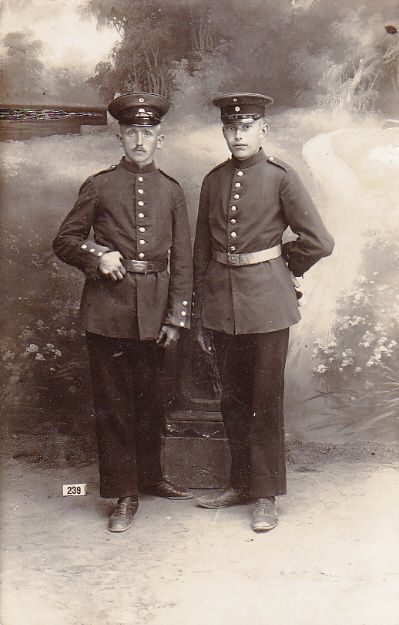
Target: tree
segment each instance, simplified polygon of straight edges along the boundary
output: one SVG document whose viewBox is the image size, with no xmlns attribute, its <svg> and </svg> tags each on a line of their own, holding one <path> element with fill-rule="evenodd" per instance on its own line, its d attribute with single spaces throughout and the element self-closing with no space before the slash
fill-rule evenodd
<svg viewBox="0 0 399 625">
<path fill-rule="evenodd" d="M 387 27 L 385 29 L 388 35 L 393 35 L 395 36 L 390 38 L 388 45 L 383 48 L 382 55 L 385 70 L 383 77 L 386 83 L 387 90 L 392 92 L 392 98 L 393 104 L 392 108 L 397 113 L 397 105 L 399 101 L 399 27 L 393 26 L 390 31 Z"/>
<path fill-rule="evenodd" d="M 391 18 L 393 10 L 399 13 L 396 0 L 380 0 L 377 7 L 374 0 L 365 0 L 361 3 L 349 3 L 345 0 L 302 2 L 274 0 L 174 0 L 119 0 L 90 0 L 83 12 L 97 17 L 99 26 L 112 24 L 118 31 L 122 40 L 115 47 L 109 65 L 100 64 L 92 83 L 99 86 L 104 97 L 111 98 L 115 91 L 133 89 L 159 92 L 167 96 L 177 91 L 183 82 L 186 87 L 188 82 L 201 98 L 206 91 L 240 90 L 260 91 L 272 94 L 277 104 L 283 106 L 314 104 L 321 99 L 324 104 L 338 102 L 358 110 L 368 110 L 388 105 L 388 88 L 397 72 L 396 44 L 386 41 L 394 37 L 384 31 L 381 21 L 384 16 Z"/>
<path fill-rule="evenodd" d="M 41 41 L 33 39 L 31 33 L 27 32 L 18 31 L 9 33 L 4 37 L 3 44 L 4 51 L 1 62 L 1 75 L 2 93 L 5 100 L 11 101 L 21 99 L 26 100 L 31 98 L 32 94 L 40 94 L 43 89 L 41 88 L 42 80 L 42 73 L 44 66 L 40 60 L 40 56 L 42 51 L 42 45 Z"/>
<path fill-rule="evenodd" d="M 97 90 L 87 83 L 87 76 L 83 74 L 79 67 L 74 66 L 64 67 L 46 67 L 45 73 L 42 59 L 43 45 L 41 41 L 33 38 L 29 31 L 17 31 L 6 34 L 3 40 L 3 50 L 0 58 L 1 64 L 1 82 L 3 103 L 7 102 L 17 104 L 50 104 L 55 102 L 59 104 L 94 104 L 98 104 Z"/>
<path fill-rule="evenodd" d="M 211 1 L 207 0 L 200 4 L 192 0 L 181 0 L 177 2 L 170 0 L 148 0 L 145 4 L 139 0 L 122 0 L 116 3 L 105 0 L 91 0 L 88 4 L 81 9 L 82 15 L 96 15 L 99 27 L 106 25 L 114 25 L 120 36 L 120 42 L 114 46 L 111 63 L 99 63 L 91 83 L 98 86 L 103 97 L 108 99 L 113 96 L 114 92 L 130 90 L 155 91 L 169 97 L 176 86 L 174 80 L 174 66 L 184 59 L 188 62 L 188 71 L 194 71 L 202 55 L 215 49 L 218 42 L 207 16 Z"/>
</svg>

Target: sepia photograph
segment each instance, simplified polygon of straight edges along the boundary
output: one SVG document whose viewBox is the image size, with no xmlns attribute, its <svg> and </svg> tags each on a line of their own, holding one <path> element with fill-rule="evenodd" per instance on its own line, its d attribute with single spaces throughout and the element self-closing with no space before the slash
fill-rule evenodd
<svg viewBox="0 0 399 625">
<path fill-rule="evenodd" d="M 399 1 L 393 0 L 0 0 L 0 160 L 1 322 L 0 625 L 399 625 Z"/>
</svg>

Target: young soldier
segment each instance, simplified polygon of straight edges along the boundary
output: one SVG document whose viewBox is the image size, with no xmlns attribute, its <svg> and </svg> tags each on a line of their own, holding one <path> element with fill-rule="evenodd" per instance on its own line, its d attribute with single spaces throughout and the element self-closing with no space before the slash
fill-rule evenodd
<svg viewBox="0 0 399 625">
<path fill-rule="evenodd" d="M 119 123 L 119 136 L 125 155 L 118 164 L 89 178 L 81 187 L 77 202 L 62 224 L 53 244 L 56 255 L 63 261 L 80 269 L 86 276 L 81 305 L 82 324 L 86 331 L 97 429 L 101 497 L 119 499 L 109 522 L 109 530 L 116 533 L 127 530 L 138 507 L 138 489 L 163 497 L 185 499 L 193 496 L 172 485 L 162 476 L 160 462 L 160 438 L 162 423 L 162 400 L 159 390 L 159 377 L 163 350 L 178 339 L 180 328 L 189 327 L 192 280 L 191 246 L 185 198 L 179 183 L 154 166 L 154 153 L 163 143 L 160 121 L 169 108 L 169 102 L 159 95 L 143 93 L 129 93 L 114 99 L 107 110 Z M 92 227 L 93 238 L 88 238 Z"/>
<path fill-rule="evenodd" d="M 334 241 L 325 228 L 311 199 L 293 169 L 273 156 L 266 156 L 261 147 L 267 128 L 264 117 L 266 105 L 272 101 L 271 97 L 249 93 L 234 93 L 215 98 L 212 103 L 221 108 L 224 138 L 233 157 L 211 171 L 203 180 L 194 249 L 194 316 L 197 321 L 196 335 L 201 348 L 210 353 L 214 347 L 222 378 L 221 410 L 231 451 L 231 487 L 218 495 L 206 495 L 198 499 L 198 505 L 208 508 L 228 507 L 254 499 L 255 503 L 251 525 L 256 532 L 273 529 L 278 521 L 275 497 L 286 493 L 283 403 L 284 370 L 288 345 L 289 327 L 300 320 L 292 274 L 299 277 L 322 257 L 331 254 Z M 282 235 L 288 225 L 299 238 L 282 246 Z"/>
</svg>

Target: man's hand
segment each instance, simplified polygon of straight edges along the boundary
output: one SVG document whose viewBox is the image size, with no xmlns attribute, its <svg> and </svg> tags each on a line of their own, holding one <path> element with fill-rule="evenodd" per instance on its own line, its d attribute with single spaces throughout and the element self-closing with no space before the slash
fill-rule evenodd
<svg viewBox="0 0 399 625">
<path fill-rule="evenodd" d="M 178 340 L 180 332 L 179 328 L 173 326 L 163 325 L 156 341 L 158 344 L 165 348 L 167 348 Z"/>
<path fill-rule="evenodd" d="M 110 279 L 114 281 L 122 280 L 125 274 L 126 274 L 126 270 L 121 263 L 122 255 L 117 251 L 105 253 L 101 258 L 98 268 L 98 272 L 105 277 Z"/>
<path fill-rule="evenodd" d="M 213 353 L 212 334 L 208 329 L 205 329 L 200 321 L 198 321 L 195 328 L 195 336 L 196 340 L 202 351 L 206 353 L 208 356 Z"/>
<path fill-rule="evenodd" d="M 303 296 L 301 283 L 298 278 L 291 272 L 290 272 L 297 299 L 298 301 L 298 305 L 300 305 L 299 301 L 302 297 Z"/>
</svg>

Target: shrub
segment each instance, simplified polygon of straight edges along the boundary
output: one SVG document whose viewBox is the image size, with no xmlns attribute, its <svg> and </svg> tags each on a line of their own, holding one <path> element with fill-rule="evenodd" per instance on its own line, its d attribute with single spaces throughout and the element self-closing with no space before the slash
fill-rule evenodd
<svg viewBox="0 0 399 625">
<path fill-rule="evenodd" d="M 389 236 L 378 235 L 365 246 L 362 274 L 355 282 L 352 289 L 345 294 L 338 303 L 337 318 L 328 341 L 315 340 L 313 355 L 316 362 L 312 372 L 320 382 L 318 397 L 322 395 L 340 411 L 339 419 L 343 428 L 355 425 L 360 430 L 378 429 L 388 431 L 396 431 L 399 414 L 399 285 L 397 277 L 399 273 L 399 251 L 397 243 L 398 232 L 394 232 Z"/>
</svg>

